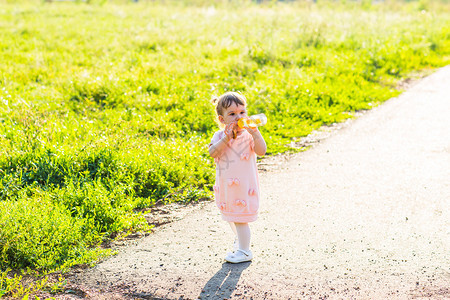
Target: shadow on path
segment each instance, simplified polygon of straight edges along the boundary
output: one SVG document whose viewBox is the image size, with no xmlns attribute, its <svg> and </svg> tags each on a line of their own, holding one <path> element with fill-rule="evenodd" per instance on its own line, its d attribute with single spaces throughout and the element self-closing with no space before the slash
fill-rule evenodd
<svg viewBox="0 0 450 300">
<path fill-rule="evenodd" d="M 200 296 L 201 296 L 201 299 L 229 299 L 233 293 L 236 288 L 240 278 L 243 271 L 250 266 L 251 262 L 246 262 L 244 263 L 234 264 L 228 263 L 224 263 L 221 268 L 205 285 L 202 289 Z"/>
</svg>

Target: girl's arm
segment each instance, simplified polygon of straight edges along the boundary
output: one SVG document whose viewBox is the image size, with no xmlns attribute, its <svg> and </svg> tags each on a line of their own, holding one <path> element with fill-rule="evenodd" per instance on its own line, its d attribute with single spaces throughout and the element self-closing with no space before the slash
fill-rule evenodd
<svg viewBox="0 0 450 300">
<path fill-rule="evenodd" d="M 216 158 L 221 156 L 221 155 L 227 147 L 228 142 L 230 139 L 230 137 L 226 135 L 224 135 L 224 137 L 214 144 L 209 147 L 209 153 L 211 157 Z"/>
<path fill-rule="evenodd" d="M 249 133 L 253 136 L 254 144 L 254 150 L 257 155 L 261 156 L 265 155 L 267 148 L 265 141 L 258 129 L 252 130 L 254 129 L 248 129 Z"/>
<path fill-rule="evenodd" d="M 223 138 L 218 141 L 217 143 L 213 144 L 209 147 L 209 153 L 211 157 L 216 158 L 221 156 L 224 151 L 227 147 L 228 142 L 232 139 L 232 131 L 236 124 L 235 122 L 228 124 L 224 130 L 225 134 Z"/>
</svg>

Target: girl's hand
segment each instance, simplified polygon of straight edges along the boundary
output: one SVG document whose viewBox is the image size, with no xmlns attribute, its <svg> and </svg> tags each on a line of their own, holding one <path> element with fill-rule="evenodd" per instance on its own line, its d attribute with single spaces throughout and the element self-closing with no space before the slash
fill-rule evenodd
<svg viewBox="0 0 450 300">
<path fill-rule="evenodd" d="M 251 127 L 247 126 L 245 127 L 244 127 L 252 136 L 258 132 L 259 131 L 257 127 Z"/>
<path fill-rule="evenodd" d="M 239 118 L 238 125 L 239 127 L 245 129 L 252 135 L 253 135 L 258 132 L 258 130 L 256 124 L 248 117 L 244 117 L 240 119 Z"/>
<path fill-rule="evenodd" d="M 235 122 L 231 122 L 225 127 L 224 132 L 229 139 L 235 139 L 236 137 L 236 129 L 237 123 Z"/>
</svg>

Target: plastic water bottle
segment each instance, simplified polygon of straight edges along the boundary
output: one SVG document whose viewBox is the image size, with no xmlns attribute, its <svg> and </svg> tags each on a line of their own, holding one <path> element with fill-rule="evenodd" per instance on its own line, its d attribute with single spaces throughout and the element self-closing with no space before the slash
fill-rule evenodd
<svg viewBox="0 0 450 300">
<path fill-rule="evenodd" d="M 238 120 L 238 126 L 241 128 L 247 128 L 245 127 L 254 128 L 265 125 L 267 122 L 267 117 L 264 115 L 266 114 L 260 113 L 262 114 L 253 115 L 249 117 L 245 117 Z"/>
</svg>

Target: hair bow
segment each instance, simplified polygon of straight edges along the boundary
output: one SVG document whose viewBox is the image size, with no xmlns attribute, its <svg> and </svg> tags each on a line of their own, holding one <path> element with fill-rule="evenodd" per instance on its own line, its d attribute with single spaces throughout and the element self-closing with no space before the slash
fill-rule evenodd
<svg viewBox="0 0 450 300">
<path fill-rule="evenodd" d="M 225 210 L 226 206 L 226 205 L 227 204 L 222 202 L 218 204 L 218 206 L 221 211 Z"/>
<path fill-rule="evenodd" d="M 246 202 L 243 200 L 238 200 L 240 199 L 236 200 L 235 199 L 235 203 L 238 207 L 239 206 L 245 207 L 246 206 Z"/>
<path fill-rule="evenodd" d="M 229 178 L 228 181 L 228 185 L 230 186 L 234 185 L 232 184 L 239 185 L 240 183 L 240 182 L 238 178 Z"/>
<path fill-rule="evenodd" d="M 248 160 L 250 156 L 250 153 L 242 153 L 240 157 L 241 160 Z"/>
</svg>

